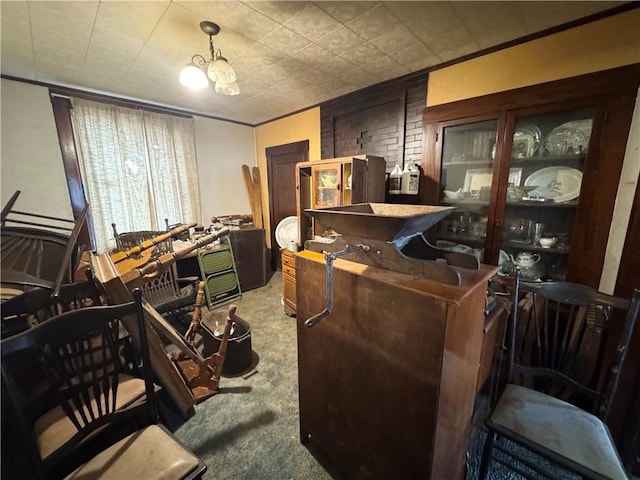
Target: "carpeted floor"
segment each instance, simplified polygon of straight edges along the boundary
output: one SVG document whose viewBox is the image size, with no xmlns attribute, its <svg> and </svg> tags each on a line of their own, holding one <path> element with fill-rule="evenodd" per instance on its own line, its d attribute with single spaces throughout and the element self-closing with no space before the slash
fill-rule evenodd
<svg viewBox="0 0 640 480">
<path fill-rule="evenodd" d="M 299 442 L 297 372 L 296 320 L 284 314 L 282 302 L 282 275 L 277 271 L 266 286 L 243 293 L 242 298 L 233 301 L 237 306 L 236 314 L 251 325 L 251 338 L 254 360 L 251 368 L 241 376 L 220 379 L 220 393 L 196 405 L 196 414 L 183 423 L 183 419 L 174 416 L 170 420 L 177 436 L 208 465 L 207 479 L 323 479 L 340 478 L 329 463 Z M 203 320 L 211 330 L 215 329 L 217 319 L 223 323 L 229 304 L 208 313 L 204 311 Z"/>
<path fill-rule="evenodd" d="M 302 445 L 299 440 L 297 366 L 296 320 L 283 314 L 282 295 L 282 275 L 277 271 L 266 286 L 246 292 L 232 303 L 237 304 L 237 314 L 251 325 L 251 337 L 254 359 L 252 366 L 242 375 L 229 378 L 223 376 L 218 394 L 196 405 L 196 415 L 186 420 L 170 412 L 166 421 L 179 438 L 208 465 L 207 479 L 255 480 L 260 479 L 340 479 L 340 475 L 330 461 L 317 452 Z M 476 479 L 484 434 L 470 450 L 468 480 Z M 203 321 L 214 331 L 217 322 L 223 323 L 229 304 L 209 312 L 204 311 Z M 522 478 L 494 462 L 489 475 L 489 480 L 508 480 Z"/>
</svg>

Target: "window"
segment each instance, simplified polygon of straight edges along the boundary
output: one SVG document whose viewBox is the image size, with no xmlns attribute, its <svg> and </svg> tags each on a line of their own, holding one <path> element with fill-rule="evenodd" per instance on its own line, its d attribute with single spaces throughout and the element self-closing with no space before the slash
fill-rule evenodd
<svg viewBox="0 0 640 480">
<path fill-rule="evenodd" d="M 116 224 L 118 232 L 142 230 L 164 230 L 166 226 L 165 218 L 171 224 L 198 221 L 200 217 L 200 209 L 194 135 L 193 118 L 153 112 L 105 103 L 73 98 L 71 117 L 79 162 L 85 193 L 92 212 L 95 237 L 95 247 L 99 252 L 114 246 L 112 223 Z"/>
</svg>

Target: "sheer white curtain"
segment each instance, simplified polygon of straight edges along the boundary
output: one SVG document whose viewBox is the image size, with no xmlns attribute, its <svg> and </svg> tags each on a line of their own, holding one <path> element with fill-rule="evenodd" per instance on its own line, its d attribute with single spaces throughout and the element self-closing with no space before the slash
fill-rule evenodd
<svg viewBox="0 0 640 480">
<path fill-rule="evenodd" d="M 97 248 L 101 251 L 113 246 L 113 232 L 111 224 L 115 223 L 119 232 L 143 230 L 165 230 L 165 217 L 170 224 L 200 220 L 200 210 L 193 119 L 157 113 L 74 98 L 72 116 L 83 179 L 93 218 Z"/>
</svg>

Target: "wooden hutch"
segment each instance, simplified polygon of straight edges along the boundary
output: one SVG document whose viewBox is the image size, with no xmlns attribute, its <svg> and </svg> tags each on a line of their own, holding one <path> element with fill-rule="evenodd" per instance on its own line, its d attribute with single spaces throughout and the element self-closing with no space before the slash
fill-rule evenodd
<svg viewBox="0 0 640 480">
<path fill-rule="evenodd" d="M 482 251 L 483 262 L 505 268 L 505 260 L 523 251 L 540 256 L 539 269 L 531 275 L 531 280 L 569 280 L 597 288 L 599 284 L 634 105 L 640 82 L 640 63 L 614 69 L 426 108 L 423 115 L 424 127 L 424 182 L 432 187 L 421 192 L 419 203 L 456 206 L 457 210 L 449 222 L 443 222 L 431 233 L 431 238 L 469 246 Z M 537 223 L 543 225 L 543 234 L 556 238 L 554 246 L 542 246 L 533 241 L 529 227 Z"/>
<path fill-rule="evenodd" d="M 335 207 L 367 202 L 383 202 L 385 197 L 385 174 L 386 164 L 384 158 L 368 155 L 358 155 L 358 156 L 327 159 L 319 161 L 301 162 L 296 165 L 296 206 L 299 232 L 298 239 L 298 247 L 302 249 L 306 240 L 313 239 L 315 235 L 323 235 L 325 228 L 314 220 L 304 210 L 312 208 Z M 296 315 L 296 273 L 295 254 L 283 248 L 281 256 L 284 288 L 283 286 L 284 309 L 286 314 L 292 316 Z"/>
</svg>

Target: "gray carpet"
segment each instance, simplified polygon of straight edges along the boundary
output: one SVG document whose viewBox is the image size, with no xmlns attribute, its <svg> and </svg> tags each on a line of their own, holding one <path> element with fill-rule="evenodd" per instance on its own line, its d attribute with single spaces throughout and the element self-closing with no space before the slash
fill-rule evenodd
<svg viewBox="0 0 640 480">
<path fill-rule="evenodd" d="M 339 479 L 340 475 L 330 461 L 317 452 L 302 445 L 299 440 L 297 370 L 296 320 L 283 314 L 282 295 L 282 275 L 277 271 L 265 287 L 245 292 L 242 297 L 233 301 L 237 306 L 237 314 L 251 325 L 251 338 L 255 362 L 244 375 L 220 379 L 220 393 L 196 405 L 196 414 L 187 420 L 173 416 L 166 420 L 178 437 L 209 466 L 205 479 Z M 484 434 L 470 451 L 468 479 L 476 479 Z M 210 311 L 204 311 L 203 320 L 213 331 L 217 320 L 223 323 L 228 305 Z M 489 477 L 492 480 L 508 480 L 522 478 L 493 461 Z"/>
<path fill-rule="evenodd" d="M 296 320 L 284 314 L 282 302 L 282 275 L 277 271 L 266 286 L 243 293 L 242 298 L 233 301 L 237 306 L 236 314 L 251 325 L 251 342 L 258 362 L 242 376 L 221 379 L 219 393 L 197 405 L 195 415 L 176 428 L 175 434 L 208 465 L 207 479 L 324 479 L 339 478 L 324 459 L 317 456 L 299 442 L 298 413 Z M 203 321 L 214 331 L 216 318 L 223 321 L 228 305 L 203 314 Z"/>
</svg>

